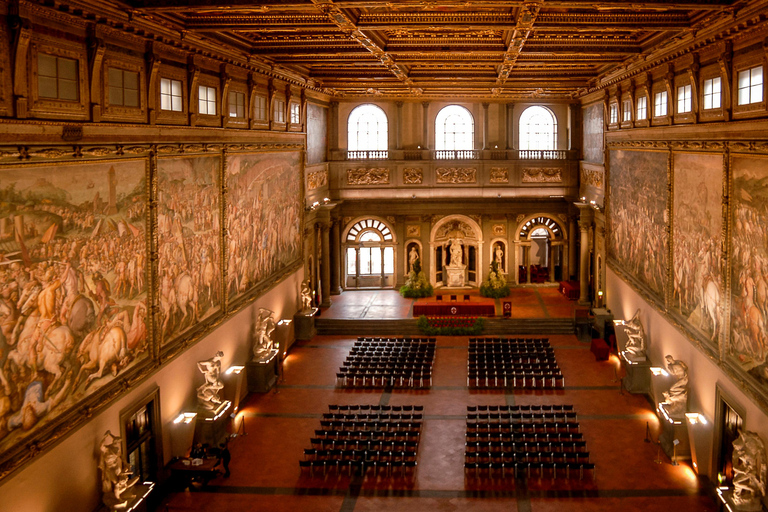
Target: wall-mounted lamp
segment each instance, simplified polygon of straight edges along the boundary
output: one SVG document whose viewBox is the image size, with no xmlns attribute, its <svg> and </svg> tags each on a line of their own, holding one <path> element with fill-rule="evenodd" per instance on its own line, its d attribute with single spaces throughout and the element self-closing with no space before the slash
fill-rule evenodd
<svg viewBox="0 0 768 512">
<path fill-rule="evenodd" d="M 291 324 L 292 323 L 292 319 L 282 319 L 276 323 L 279 326 L 287 326 Z"/>
<path fill-rule="evenodd" d="M 623 320 L 613 320 L 614 325 L 616 326 L 625 325 L 625 321 Z"/>
<path fill-rule="evenodd" d="M 217 420 L 222 417 L 231 406 L 231 401 L 227 400 L 222 402 L 215 411 L 215 415 L 212 417 L 206 417 L 204 421 L 213 422 Z"/>
<path fill-rule="evenodd" d="M 658 367 L 651 367 L 650 370 L 653 376 L 661 376 L 659 375 L 666 376 L 664 377 L 669 376 L 669 374 L 664 368 Z"/>
<path fill-rule="evenodd" d="M 195 412 L 184 412 L 179 414 L 179 415 L 173 422 L 174 424 L 178 424 L 182 423 L 187 424 L 191 423 L 198 414 Z"/>
<path fill-rule="evenodd" d="M 691 425 L 699 424 L 706 425 L 708 424 L 706 417 L 700 413 L 685 413 L 686 418 Z"/>
<path fill-rule="evenodd" d="M 238 375 L 243 371 L 245 367 L 243 366 L 237 365 L 233 365 L 226 370 L 225 373 L 227 375 L 233 374 Z"/>
<path fill-rule="evenodd" d="M 324 203 L 326 204 L 330 202 L 330 199 L 327 197 L 326 196 L 323 200 Z"/>
<path fill-rule="evenodd" d="M 669 423 L 674 425 L 678 425 L 682 424 L 682 422 L 674 419 L 670 416 L 666 408 L 668 404 L 664 402 L 659 402 L 657 405 L 657 409 L 661 412 L 664 417 Z"/>
</svg>

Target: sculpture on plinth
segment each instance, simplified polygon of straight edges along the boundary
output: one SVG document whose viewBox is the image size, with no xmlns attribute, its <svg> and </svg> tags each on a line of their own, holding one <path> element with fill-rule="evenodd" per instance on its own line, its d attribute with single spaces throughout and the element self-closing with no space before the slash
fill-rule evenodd
<svg viewBox="0 0 768 512">
<path fill-rule="evenodd" d="M 204 408 L 210 410 L 216 409 L 222 402 L 218 394 L 224 386 L 220 380 L 221 368 L 222 351 L 218 351 L 215 356 L 207 360 L 198 362 L 198 368 L 203 374 L 205 382 L 197 389 L 197 394 L 199 405 Z"/>
<path fill-rule="evenodd" d="M 458 238 L 451 239 L 449 247 L 450 261 L 446 267 L 446 271 L 448 278 L 447 287 L 463 287 L 465 283 L 465 273 L 466 265 L 462 263 L 463 255 L 463 251 L 461 243 Z"/>
<path fill-rule="evenodd" d="M 646 359 L 646 343 L 644 330 L 640 321 L 640 309 L 638 309 L 634 316 L 628 321 L 624 323 L 625 332 L 628 338 L 628 340 L 624 348 L 624 352 L 627 359 L 633 361 Z"/>
<path fill-rule="evenodd" d="M 734 487 L 732 497 L 736 510 L 762 510 L 761 501 L 765 495 L 768 478 L 768 468 L 766 458 L 766 452 L 764 443 L 756 433 L 749 431 L 744 431 L 733 443 L 733 483 Z"/>
<path fill-rule="evenodd" d="M 133 487 L 138 481 L 139 477 L 132 477 L 127 464 L 122 457 L 121 438 L 113 435 L 109 429 L 103 436 L 100 446 L 100 458 L 98 467 L 101 471 L 102 481 L 103 501 L 106 506 L 113 510 L 124 508 L 130 499 L 134 497 Z"/>
<path fill-rule="evenodd" d="M 313 305 L 312 292 L 309 280 L 306 280 L 301 283 L 300 297 L 301 295 L 301 312 L 308 312 L 312 310 Z"/>
<path fill-rule="evenodd" d="M 667 413 L 673 417 L 681 417 L 687 412 L 688 382 L 688 367 L 683 361 L 674 359 L 670 354 L 665 357 L 667 371 L 677 379 L 675 383 L 670 387 L 668 391 L 663 392 Z"/>
<path fill-rule="evenodd" d="M 253 355 L 255 360 L 268 356 L 274 347 L 274 343 L 272 336 L 276 326 L 273 316 L 275 312 L 261 307 L 259 313 L 254 329 Z"/>
<path fill-rule="evenodd" d="M 415 266 L 418 259 L 419 261 L 419 254 L 418 250 L 415 245 L 413 245 L 410 250 L 409 255 L 409 272 L 411 272 L 415 271 Z"/>
</svg>

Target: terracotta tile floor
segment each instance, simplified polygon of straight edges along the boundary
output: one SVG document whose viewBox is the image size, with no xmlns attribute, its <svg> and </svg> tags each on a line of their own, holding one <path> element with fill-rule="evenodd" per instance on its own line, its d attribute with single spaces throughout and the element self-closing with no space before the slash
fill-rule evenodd
<svg viewBox="0 0 768 512">
<path fill-rule="evenodd" d="M 284 364 L 283 381 L 270 393 L 250 395 L 237 418 L 244 419 L 246 435 L 231 439 L 231 478 L 215 478 L 204 488 L 167 494 L 159 511 L 251 511 L 255 510 L 294 511 L 494 511 L 547 512 L 566 511 L 589 512 L 612 511 L 713 511 L 717 509 L 688 465 L 672 466 L 662 452 L 662 463 L 656 465 L 657 445 L 643 442 L 648 421 L 655 439 L 659 426 L 646 397 L 620 393 L 615 377 L 615 359 L 597 363 L 586 345 L 570 335 L 553 335 L 549 337 L 565 379 L 566 389 L 554 392 L 534 391 L 507 393 L 495 390 L 469 390 L 466 386 L 467 337 L 438 337 L 433 384 L 431 390 L 344 390 L 335 388 L 335 374 L 355 339 L 338 336 L 321 336 L 295 344 Z M 541 479 L 535 473 L 528 479 L 466 477 L 463 467 L 466 405 L 483 404 L 563 404 L 574 404 L 590 455 L 597 468 L 594 479 Z M 371 474 L 363 478 L 332 474 L 301 475 L 298 463 L 329 403 L 346 404 L 424 404 L 424 424 L 418 452 L 418 467 L 412 476 L 388 478 Z M 399 297 L 395 291 L 361 291 L 343 293 L 323 315 L 355 310 L 374 312 L 381 318 L 389 317 L 385 309 L 408 311 L 413 301 Z M 546 288 L 515 289 L 517 307 L 552 311 L 569 303 Z"/>
</svg>

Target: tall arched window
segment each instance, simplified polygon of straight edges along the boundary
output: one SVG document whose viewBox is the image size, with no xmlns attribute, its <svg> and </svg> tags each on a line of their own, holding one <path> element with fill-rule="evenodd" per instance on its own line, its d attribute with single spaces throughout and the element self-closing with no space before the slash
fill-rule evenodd
<svg viewBox="0 0 768 512">
<path fill-rule="evenodd" d="M 348 151 L 359 153 L 351 156 L 356 158 L 379 157 L 386 157 L 386 153 L 382 155 L 378 153 L 371 154 L 370 151 L 388 151 L 388 125 L 387 116 L 381 108 L 372 104 L 364 104 L 353 109 L 348 118 Z"/>
<path fill-rule="evenodd" d="M 474 123 L 471 113 L 464 107 L 457 105 L 449 105 L 440 110 L 436 118 L 436 126 L 435 130 L 436 138 L 436 150 L 474 150 Z"/>
<path fill-rule="evenodd" d="M 523 111 L 520 117 L 519 124 L 519 149 L 524 150 L 556 150 L 557 122 L 555 117 L 549 109 L 539 106 L 532 106 Z"/>
</svg>

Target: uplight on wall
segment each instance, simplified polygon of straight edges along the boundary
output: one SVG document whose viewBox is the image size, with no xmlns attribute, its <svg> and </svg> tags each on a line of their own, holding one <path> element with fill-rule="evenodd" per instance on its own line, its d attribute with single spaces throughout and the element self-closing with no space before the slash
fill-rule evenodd
<svg viewBox="0 0 768 512">
<path fill-rule="evenodd" d="M 705 416 L 699 413 L 686 413 L 686 418 L 690 425 L 694 425 L 699 424 L 707 426 L 708 422 Z"/>
<path fill-rule="evenodd" d="M 184 412 L 179 414 L 179 415 L 173 422 L 174 424 L 178 424 L 182 423 L 187 424 L 191 423 L 195 418 L 198 414 L 195 412 Z"/>
<path fill-rule="evenodd" d="M 233 365 L 228 368 L 225 372 L 226 375 L 230 375 L 232 374 L 239 375 L 245 368 L 244 366 L 240 365 Z"/>
<path fill-rule="evenodd" d="M 669 374 L 664 368 L 658 367 L 651 367 L 650 370 L 653 376 L 669 376 Z"/>
</svg>

